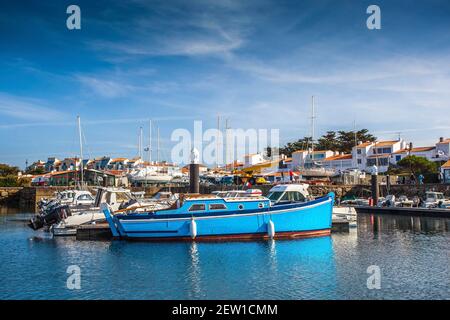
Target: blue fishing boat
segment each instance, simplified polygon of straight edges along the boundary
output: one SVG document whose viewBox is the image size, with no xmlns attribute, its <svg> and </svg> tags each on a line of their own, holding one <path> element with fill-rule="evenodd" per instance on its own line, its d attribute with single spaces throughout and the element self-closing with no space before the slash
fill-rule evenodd
<svg viewBox="0 0 450 320">
<path fill-rule="evenodd" d="M 107 205 L 101 206 L 114 237 L 133 240 L 194 240 L 198 241 L 267 239 L 272 238 L 291 238 L 325 236 L 330 234 L 334 199 L 334 194 L 330 193 L 326 196 L 314 199 L 307 197 L 304 185 L 286 185 L 273 187 L 268 197 L 258 196 L 246 196 L 234 198 L 221 198 L 214 195 L 187 195 L 172 208 L 156 211 L 142 213 L 130 212 L 117 212 L 113 214 Z"/>
</svg>

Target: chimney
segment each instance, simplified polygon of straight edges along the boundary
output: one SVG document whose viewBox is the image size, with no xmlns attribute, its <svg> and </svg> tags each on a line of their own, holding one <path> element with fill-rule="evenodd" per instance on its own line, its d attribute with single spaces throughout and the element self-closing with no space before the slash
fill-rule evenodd
<svg viewBox="0 0 450 320">
<path fill-rule="evenodd" d="M 441 143 L 444 141 L 444 137 L 440 137 L 439 140 L 440 144 Z"/>
<path fill-rule="evenodd" d="M 362 141 L 358 141 L 358 145 L 362 144 Z"/>
</svg>

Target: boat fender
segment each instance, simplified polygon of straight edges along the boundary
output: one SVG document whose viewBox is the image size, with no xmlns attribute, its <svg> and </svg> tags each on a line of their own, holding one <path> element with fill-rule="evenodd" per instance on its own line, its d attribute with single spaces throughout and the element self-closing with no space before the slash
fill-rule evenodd
<svg viewBox="0 0 450 320">
<path fill-rule="evenodd" d="M 195 239 L 197 235 L 197 226 L 196 222 L 192 219 L 190 225 L 190 234 L 192 239 Z"/>
<path fill-rule="evenodd" d="M 267 224 L 267 232 L 270 239 L 273 239 L 275 235 L 275 229 L 274 224 L 271 219 Z"/>
</svg>

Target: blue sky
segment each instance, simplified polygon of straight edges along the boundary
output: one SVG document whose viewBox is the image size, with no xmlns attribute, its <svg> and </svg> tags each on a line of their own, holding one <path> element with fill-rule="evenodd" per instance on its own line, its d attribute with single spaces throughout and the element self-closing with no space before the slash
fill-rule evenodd
<svg viewBox="0 0 450 320">
<path fill-rule="evenodd" d="M 400 131 L 402 137 L 418 146 L 435 144 L 439 136 L 450 137 L 450 5 L 448 1 L 349 1 L 268 1 L 264 0 L 224 1 L 191 0 L 187 1 L 18 1 L 6 0 L 0 6 L 0 162 L 23 166 L 27 158 L 29 162 L 51 156 L 63 157 L 78 155 L 76 116 L 81 115 L 86 144 L 86 156 L 136 156 L 138 131 L 151 117 L 161 130 L 162 156 L 170 156 L 170 133 L 177 128 L 193 129 L 193 120 L 203 120 L 205 127 L 215 127 L 217 115 L 228 118 L 232 128 L 279 128 L 282 143 L 310 134 L 310 95 L 317 96 L 317 134 L 330 130 L 352 130 L 354 120 L 357 128 L 367 128 L 383 139 L 395 139 Z M 372 3 L 381 7 L 382 30 L 366 29 L 366 9 Z M 66 9 L 72 3 L 81 7 L 81 30 L 71 31 L 66 28 Z"/>
</svg>

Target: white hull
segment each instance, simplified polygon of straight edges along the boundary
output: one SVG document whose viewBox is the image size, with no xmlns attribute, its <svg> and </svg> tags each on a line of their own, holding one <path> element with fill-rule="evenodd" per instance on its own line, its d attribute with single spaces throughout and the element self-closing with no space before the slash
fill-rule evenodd
<svg viewBox="0 0 450 320">
<path fill-rule="evenodd" d="M 95 222 L 105 221 L 104 213 L 96 211 L 96 212 L 82 213 L 68 217 L 63 221 L 53 226 L 51 230 L 54 236 L 63 236 L 76 235 L 76 230 L 80 225 L 89 224 Z"/>
<path fill-rule="evenodd" d="M 167 183 L 171 181 L 174 177 L 170 175 L 150 175 L 146 176 L 135 176 L 131 178 L 133 182 L 137 182 L 146 183 L 144 182 L 151 183 Z"/>
<path fill-rule="evenodd" d="M 333 208 L 333 218 L 340 219 L 344 219 L 350 222 L 350 227 L 356 227 L 357 215 L 355 208 L 348 206 L 349 207 L 335 206 Z"/>
</svg>

